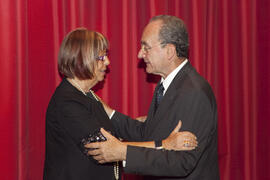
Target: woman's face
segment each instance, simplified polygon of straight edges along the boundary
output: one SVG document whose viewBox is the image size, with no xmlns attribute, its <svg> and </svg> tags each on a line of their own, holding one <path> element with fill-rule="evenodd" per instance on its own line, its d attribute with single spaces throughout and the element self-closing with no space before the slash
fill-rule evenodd
<svg viewBox="0 0 270 180">
<path fill-rule="evenodd" d="M 107 67 L 110 63 L 109 59 L 107 55 L 106 51 L 102 52 L 101 51 L 99 58 L 98 60 L 97 58 L 97 62 L 94 75 L 97 81 L 103 81 L 106 73 Z"/>
</svg>

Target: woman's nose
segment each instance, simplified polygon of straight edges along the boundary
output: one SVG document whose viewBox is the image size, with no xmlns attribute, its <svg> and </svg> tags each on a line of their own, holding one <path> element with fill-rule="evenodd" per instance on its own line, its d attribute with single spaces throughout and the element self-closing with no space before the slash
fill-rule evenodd
<svg viewBox="0 0 270 180">
<path fill-rule="evenodd" d="M 110 61 L 107 55 L 105 58 L 104 64 L 106 65 L 106 66 L 110 64 Z"/>
</svg>

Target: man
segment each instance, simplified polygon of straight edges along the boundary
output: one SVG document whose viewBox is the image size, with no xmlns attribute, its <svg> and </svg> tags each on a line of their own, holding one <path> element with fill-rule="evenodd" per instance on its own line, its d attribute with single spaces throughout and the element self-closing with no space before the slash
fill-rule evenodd
<svg viewBox="0 0 270 180">
<path fill-rule="evenodd" d="M 156 149 L 131 146 L 127 146 L 122 143 L 102 130 L 107 138 L 107 142 L 90 144 L 89 147 L 98 149 L 88 152 L 101 163 L 120 160 L 125 160 L 124 169 L 125 172 L 145 175 L 149 175 L 146 179 L 164 180 L 168 179 L 203 180 L 218 180 L 219 176 L 217 146 L 217 110 L 215 98 L 210 86 L 196 71 L 187 60 L 188 56 L 188 34 L 183 21 L 175 17 L 166 15 L 161 15 L 151 19 L 149 23 L 145 28 L 141 40 L 141 48 L 138 54 L 138 58 L 143 58 L 146 65 L 146 69 L 147 73 L 155 74 L 161 76 L 161 80 L 156 87 L 153 99 L 145 122 L 135 121 L 128 117 L 118 112 L 114 113 L 111 119 L 120 138 L 131 141 L 155 141 Z M 182 120 L 182 130 L 186 130 L 192 132 L 197 136 L 199 145 L 195 150 L 189 151 L 170 151 L 162 149 L 162 140 L 166 138 L 174 128 L 178 122 L 178 120 Z M 108 115 L 113 111 L 107 108 Z"/>
</svg>

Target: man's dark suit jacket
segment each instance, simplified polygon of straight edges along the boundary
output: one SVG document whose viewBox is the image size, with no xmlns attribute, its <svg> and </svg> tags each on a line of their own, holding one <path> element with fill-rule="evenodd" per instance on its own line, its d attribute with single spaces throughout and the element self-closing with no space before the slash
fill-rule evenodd
<svg viewBox="0 0 270 180">
<path fill-rule="evenodd" d="M 57 88 L 51 99 L 47 110 L 46 119 L 46 153 L 44 169 L 44 180 L 93 180 L 114 179 L 113 168 L 112 164 L 100 165 L 92 159 L 84 154 L 82 146 L 80 144 L 81 139 L 91 133 L 103 127 L 108 130 L 112 130 L 112 126 L 110 121 L 101 104 L 95 100 L 93 96 L 88 97 L 84 95 L 74 87 L 64 78 L 61 83 Z"/>
<path fill-rule="evenodd" d="M 207 180 L 218 180 L 219 176 L 217 146 L 217 111 L 216 100 L 209 84 L 196 71 L 188 62 L 178 73 L 168 88 L 156 112 L 154 114 L 155 93 L 149 110 L 147 120 L 143 123 L 134 120 L 118 112 L 114 114 L 112 121 L 119 136 L 130 141 L 137 141 L 160 140 L 165 139 L 175 127 L 181 119 L 182 125 L 181 131 L 189 131 L 193 133 L 197 136 L 199 145 L 195 150 L 189 151 L 170 151 L 128 146 L 127 153 L 126 166 L 124 169 L 126 173 L 131 173 L 149 175 L 146 179 L 164 179 Z"/>
</svg>

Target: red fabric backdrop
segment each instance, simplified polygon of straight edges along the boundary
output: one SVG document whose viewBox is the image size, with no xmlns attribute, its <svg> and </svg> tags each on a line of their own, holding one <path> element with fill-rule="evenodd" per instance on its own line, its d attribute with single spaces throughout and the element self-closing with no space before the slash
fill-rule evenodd
<svg viewBox="0 0 270 180">
<path fill-rule="evenodd" d="M 58 48 L 65 34 L 76 27 L 82 26 L 99 31 L 106 35 L 110 41 L 110 72 L 107 76 L 105 83 L 98 86 L 97 92 L 106 101 L 118 110 L 134 117 L 146 114 L 151 98 L 156 78 L 146 75 L 143 64 L 137 57 L 142 30 L 152 16 L 160 14 L 169 14 L 178 16 L 186 22 L 190 35 L 190 61 L 197 69 L 211 84 L 217 97 L 219 116 L 219 161 L 222 180 L 270 180 L 270 147 L 269 138 L 270 120 L 270 62 L 270 2 L 266 0 L 199 0 L 83 0 L 0 0 L 0 50 L 1 54 L 0 67 L 1 78 L 0 99 L 1 124 L 0 129 L 0 180 L 41 180 L 44 160 L 45 114 L 49 99 L 60 80 L 56 65 Z M 130 179 L 139 179 L 139 177 L 129 176 Z"/>
</svg>

